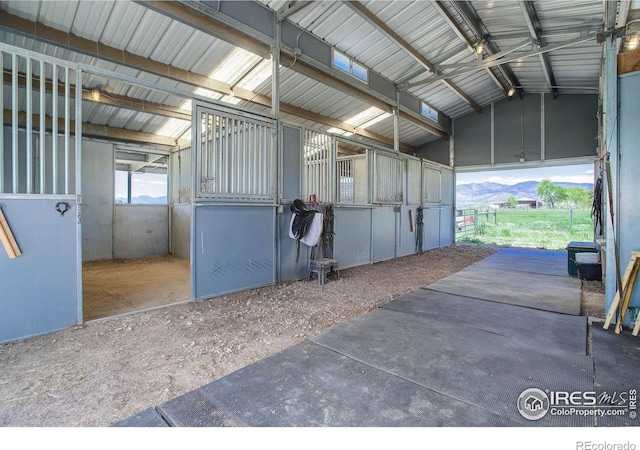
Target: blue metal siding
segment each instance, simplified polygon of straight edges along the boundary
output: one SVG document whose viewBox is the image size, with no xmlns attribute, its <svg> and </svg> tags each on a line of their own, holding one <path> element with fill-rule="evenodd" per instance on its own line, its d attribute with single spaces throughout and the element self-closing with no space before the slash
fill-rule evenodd
<svg viewBox="0 0 640 450">
<path fill-rule="evenodd" d="M 0 284 L 2 288 L 0 299 L 0 343 L 50 332 L 76 324 L 78 320 L 78 299 L 76 293 L 78 284 L 77 241 L 76 235 L 77 223 L 77 204 L 67 198 L 61 199 L 0 199 L 4 213 L 23 255 L 10 260 L 4 250 L 0 248 Z M 71 206 L 71 210 L 62 217 L 55 208 L 58 201 L 67 201 Z"/>
<path fill-rule="evenodd" d="M 193 256 L 195 263 L 195 299 L 204 299 L 232 292 L 263 286 L 275 282 L 274 270 L 275 266 L 274 256 L 275 232 L 275 208 L 270 206 L 238 206 L 216 205 L 200 205 L 195 208 L 195 251 Z"/>
<path fill-rule="evenodd" d="M 339 263 L 341 269 L 367 264 L 372 262 L 371 251 L 371 228 L 372 212 L 370 208 L 361 208 L 337 207 L 335 211 L 335 229 L 334 254 Z"/>
<path fill-rule="evenodd" d="M 395 257 L 396 238 L 396 213 L 394 207 L 377 207 L 372 210 L 372 221 L 373 261 L 376 262 L 391 259 Z"/>
<path fill-rule="evenodd" d="M 637 192 L 640 185 L 640 174 L 637 170 L 640 166 L 640 152 L 638 152 L 638 144 L 640 140 L 640 127 L 638 127 L 638 118 L 640 114 L 640 71 L 619 77 L 619 152 L 620 156 L 619 171 L 619 206 L 617 227 L 619 238 L 620 251 L 619 255 L 621 272 L 624 271 L 630 259 L 632 251 L 640 251 L 640 202 Z M 630 302 L 631 307 L 640 308 L 640 291 L 637 281 Z"/>
</svg>

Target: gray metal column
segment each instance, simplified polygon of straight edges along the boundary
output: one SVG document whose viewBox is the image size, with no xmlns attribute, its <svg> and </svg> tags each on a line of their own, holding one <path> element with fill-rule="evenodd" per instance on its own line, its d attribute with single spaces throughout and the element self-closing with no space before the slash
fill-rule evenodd
<svg viewBox="0 0 640 450">
<path fill-rule="evenodd" d="M 605 303 L 605 312 L 609 310 L 617 289 L 616 264 L 620 264 L 616 259 L 616 252 L 614 248 L 614 242 L 617 247 L 619 240 L 619 231 L 616 223 L 615 230 L 613 220 L 618 219 L 615 216 L 619 206 L 617 202 L 618 194 L 618 160 L 619 156 L 617 122 L 617 42 L 617 38 L 611 36 L 604 44 L 604 95 L 603 110 L 604 114 L 603 127 L 603 133 L 604 151 L 609 153 L 610 163 L 612 187 L 611 196 L 614 202 L 614 217 L 612 218 L 608 204 L 608 193 L 604 197 L 607 203 L 606 216 L 605 238 L 607 243 L 606 262 Z M 607 193 L 607 183 L 603 182 L 605 193 Z"/>
</svg>

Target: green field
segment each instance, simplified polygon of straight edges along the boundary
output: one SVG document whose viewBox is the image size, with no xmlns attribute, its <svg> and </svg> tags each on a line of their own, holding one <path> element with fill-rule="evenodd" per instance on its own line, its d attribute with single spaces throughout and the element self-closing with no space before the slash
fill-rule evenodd
<svg viewBox="0 0 640 450">
<path fill-rule="evenodd" d="M 570 241 L 593 241 L 593 220 L 590 210 L 555 210 L 545 209 L 539 210 L 505 209 L 497 211 L 496 223 L 492 212 L 488 219 L 480 212 L 475 227 L 467 227 L 466 232 L 456 232 L 456 241 L 462 243 L 491 244 L 505 246 L 553 249 L 564 249 Z"/>
</svg>

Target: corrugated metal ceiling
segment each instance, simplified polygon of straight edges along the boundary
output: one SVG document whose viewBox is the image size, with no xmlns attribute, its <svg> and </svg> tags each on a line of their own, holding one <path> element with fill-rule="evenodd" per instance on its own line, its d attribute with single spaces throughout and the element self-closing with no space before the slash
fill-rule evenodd
<svg viewBox="0 0 640 450">
<path fill-rule="evenodd" d="M 211 74 L 234 48 L 231 44 L 147 8 L 142 4 L 126 1 L 1 1 L 0 8 L 10 13 L 72 34 L 166 64 L 206 76 Z M 391 39 L 372 22 L 343 2 L 319 1 L 310 3 L 287 19 L 394 83 L 423 81 L 432 75 L 406 49 Z M 478 42 L 477 30 L 459 14 L 455 2 L 397 1 L 362 1 L 363 6 L 389 27 L 414 50 L 435 65 L 464 64 L 468 66 L 479 62 L 468 43 Z M 368 108 L 368 104 L 333 87 L 320 83 L 292 70 L 284 69 L 281 78 L 281 97 L 284 102 L 336 120 L 343 121 Z M 601 28 L 603 21 L 603 0 L 584 1 L 533 1 L 548 46 L 578 37 L 581 30 Z M 594 93 L 598 86 L 601 46 L 592 40 L 580 44 L 549 52 L 548 56 L 560 95 L 572 93 Z M 502 52 L 531 36 L 521 3 L 514 1 L 478 1 L 469 2 L 481 26 L 485 27 L 494 43 Z M 71 61 L 82 62 L 183 90 L 193 91 L 195 87 L 114 64 L 1 30 L 2 42 Z M 504 98 L 509 85 L 508 73 L 495 67 L 454 76 L 450 79 L 469 99 L 483 107 Z M 89 104 L 84 118 L 95 123 L 156 133 L 168 119 L 143 112 Z M 440 80 L 408 87 L 408 91 L 452 118 L 472 112 L 475 107 Z M 134 86 L 121 81 L 106 80 L 96 75 L 85 75 L 85 85 L 118 95 L 178 107 L 185 101 L 184 97 Z M 515 75 L 520 87 L 529 92 L 550 92 L 552 86 L 548 84 L 539 55 L 509 63 L 507 68 Z M 415 146 L 436 139 L 434 135 L 410 122 L 400 120 L 400 140 Z M 388 118 L 372 126 L 369 130 L 393 139 L 393 119 Z M 259 0 L 263 5 L 277 12 L 287 7 L 291 1 Z M 254 93 L 271 96 L 271 81 L 260 78 Z M 466 37 L 466 42 L 444 18 L 438 7 L 443 8 L 456 22 Z M 254 68 L 244 76 L 228 83 L 242 82 L 256 74 L 259 68 Z M 286 114 L 286 119 L 309 125 L 308 120 Z M 242 100 L 241 105 L 265 111 L 266 107 L 258 107 Z M 530 46 L 519 50 L 520 55 L 532 50 Z"/>
</svg>

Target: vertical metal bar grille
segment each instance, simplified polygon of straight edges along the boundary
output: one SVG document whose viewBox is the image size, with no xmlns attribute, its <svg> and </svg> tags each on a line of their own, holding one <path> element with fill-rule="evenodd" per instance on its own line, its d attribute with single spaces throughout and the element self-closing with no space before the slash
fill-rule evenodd
<svg viewBox="0 0 640 450">
<path fill-rule="evenodd" d="M 33 106 L 32 101 L 32 68 L 31 59 L 27 57 L 26 62 L 26 109 L 27 113 L 26 118 L 26 155 L 25 159 L 26 175 L 26 193 L 33 193 L 33 188 L 32 184 L 33 180 L 33 150 L 32 146 L 33 140 L 33 123 L 31 110 Z"/>
<path fill-rule="evenodd" d="M 334 144 L 331 136 L 323 134 L 310 130 L 305 130 L 305 138 L 303 148 L 304 171 L 303 175 L 304 179 L 304 190 L 303 194 L 306 199 L 311 195 L 315 195 L 318 202 L 330 203 L 334 201 L 335 195 L 334 174 L 336 174 L 336 161 Z"/>
<path fill-rule="evenodd" d="M 11 144 L 12 151 L 12 179 L 13 193 L 19 193 L 18 183 L 19 181 L 18 174 L 18 148 L 19 144 L 18 139 L 18 128 L 19 124 L 18 119 L 19 104 L 18 93 L 18 57 L 15 53 L 12 58 L 12 146 Z"/>
<path fill-rule="evenodd" d="M 52 121 L 51 119 L 52 127 L 52 138 L 51 136 L 52 144 L 51 160 L 52 168 L 52 193 L 57 195 L 58 191 L 58 113 L 58 68 L 57 64 L 52 64 Z"/>
<path fill-rule="evenodd" d="M 39 189 L 39 194 L 44 194 L 46 187 L 45 167 L 46 161 L 45 159 L 46 155 L 45 149 L 46 149 L 45 127 L 46 121 L 46 94 L 45 83 L 46 79 L 45 64 L 44 62 L 40 62 L 40 92 L 39 113 L 40 117 L 39 130 Z"/>
<path fill-rule="evenodd" d="M 63 171 L 64 181 L 64 193 L 69 195 L 70 188 L 69 183 L 70 185 L 70 144 L 71 136 L 70 138 L 71 119 L 70 104 L 71 102 L 70 97 L 71 93 L 70 76 L 70 72 L 68 67 L 64 67 L 65 98 L 64 111 L 64 122 L 65 126 L 64 133 L 64 167 Z"/>
<path fill-rule="evenodd" d="M 403 203 L 404 179 L 404 160 L 394 157 L 385 155 L 378 151 L 374 153 L 375 161 L 375 199 L 374 203 Z"/>
<path fill-rule="evenodd" d="M 4 106 L 11 104 L 9 113 L 11 124 L 10 133 L 5 133 L 5 127 L 0 128 L 0 193 L 15 194 L 61 194 L 71 195 L 78 192 L 82 123 L 82 72 L 77 68 L 62 65 L 45 56 L 24 55 L 17 51 L 3 49 L 0 53 L 0 72 L 11 77 L 6 89 L 0 89 L 0 103 Z M 61 118 L 58 106 L 61 95 L 65 99 Z M 64 155 L 58 155 L 59 139 L 63 139 Z M 72 134 L 77 137 L 74 148 L 71 144 Z M 49 140 L 46 133 L 47 126 L 52 130 Z M 64 165 L 58 156 L 63 156 Z M 64 87 L 58 87 L 61 80 Z M 58 78 L 62 71 L 63 79 Z M 47 93 L 48 83 L 51 87 Z"/>
<path fill-rule="evenodd" d="M 0 127 L 0 193 L 5 193 L 4 182 L 4 151 L 5 147 L 4 142 L 4 79 L 3 81 L 3 85 L 0 91 L 0 105 L 2 105 L 3 113 L 2 124 Z M 4 52 L 0 52 L 0 73 L 4 76 Z"/>
<path fill-rule="evenodd" d="M 338 183 L 338 203 L 354 203 L 355 180 L 354 167 L 354 158 L 338 158 L 337 161 Z"/>
<path fill-rule="evenodd" d="M 200 178 L 200 191 L 197 197 L 204 198 L 247 200 L 274 200 L 273 177 L 273 145 L 271 137 L 273 124 L 236 115 L 207 110 L 201 112 L 198 148 L 197 173 Z"/>
</svg>

